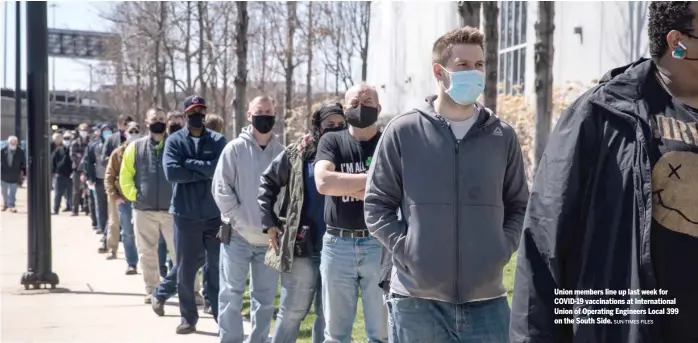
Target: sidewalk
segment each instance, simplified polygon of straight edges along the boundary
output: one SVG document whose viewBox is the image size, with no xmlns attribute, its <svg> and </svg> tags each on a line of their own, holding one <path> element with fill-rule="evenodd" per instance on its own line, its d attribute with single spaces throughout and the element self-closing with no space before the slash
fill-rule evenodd
<svg viewBox="0 0 698 343">
<path fill-rule="evenodd" d="M 165 318 L 156 316 L 148 305 L 144 304 L 144 288 L 142 275 L 128 276 L 124 274 L 126 267 L 122 249 L 117 260 L 107 261 L 104 254 L 96 254 L 99 236 L 92 233 L 89 216 L 72 217 L 67 212 L 52 217 L 53 269 L 60 277 L 60 283 L 55 290 L 25 290 L 19 281 L 27 266 L 27 225 L 26 188 L 20 188 L 17 195 L 18 213 L 1 212 L 0 217 L 0 280 L 1 333 L 0 342 L 148 342 L 217 342 L 217 327 L 211 316 L 202 313 L 197 326 L 199 332 L 189 335 L 177 335 L 174 330 L 180 321 L 178 304 L 176 297 L 167 302 Z M 245 328 L 248 333 L 249 324 Z"/>
</svg>

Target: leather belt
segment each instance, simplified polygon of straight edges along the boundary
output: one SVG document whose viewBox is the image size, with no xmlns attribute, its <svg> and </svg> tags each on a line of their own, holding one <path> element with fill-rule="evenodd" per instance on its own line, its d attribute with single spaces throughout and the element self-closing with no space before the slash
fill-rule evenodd
<svg viewBox="0 0 698 343">
<path fill-rule="evenodd" d="M 361 238 L 370 237 L 370 234 L 368 230 L 353 230 L 337 228 L 328 226 L 326 230 L 328 234 L 340 237 L 347 238 Z"/>
</svg>

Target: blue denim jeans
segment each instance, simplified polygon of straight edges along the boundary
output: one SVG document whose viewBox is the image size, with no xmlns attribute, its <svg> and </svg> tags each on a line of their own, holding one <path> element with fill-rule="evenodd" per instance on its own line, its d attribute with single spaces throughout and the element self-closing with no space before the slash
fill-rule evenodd
<svg viewBox="0 0 698 343">
<path fill-rule="evenodd" d="M 103 179 L 95 179 L 95 189 L 94 193 L 95 199 L 96 214 L 97 224 L 100 231 L 103 232 L 105 243 L 108 236 L 107 222 L 108 220 L 108 202 Z"/>
<path fill-rule="evenodd" d="M 167 244 L 161 232 L 159 236 L 158 247 L 158 260 L 160 268 L 160 274 L 162 278 L 166 277 L 168 273 L 168 267 L 167 263 L 168 251 Z"/>
<path fill-rule="evenodd" d="M 91 220 L 92 227 L 98 229 L 97 215 L 96 202 L 95 191 L 93 190 L 88 189 L 88 204 Z M 74 213 L 76 213 L 75 210 Z"/>
<path fill-rule="evenodd" d="M 118 212 L 120 228 L 121 228 L 122 241 L 124 249 L 126 261 L 128 265 L 135 266 L 138 264 L 138 252 L 135 240 L 134 228 L 132 218 L 132 203 L 128 201 L 118 205 Z"/>
<path fill-rule="evenodd" d="M 279 276 L 279 272 L 264 263 L 267 246 L 256 246 L 249 243 L 233 230 L 229 244 L 221 244 L 220 251 L 220 291 L 218 299 L 219 309 L 218 319 L 220 343 L 240 343 L 244 341 L 243 319 L 241 313 L 248 272 L 250 273 L 250 292 L 251 302 L 250 310 L 252 330 L 246 342 L 251 343 L 266 343 L 268 338 L 274 309 L 274 299 L 277 292 Z"/>
<path fill-rule="evenodd" d="M 322 298 L 320 272 L 320 254 L 304 258 L 294 257 L 291 273 L 281 273 L 281 296 L 278 313 L 276 319 L 272 343 L 291 343 L 296 342 L 299 332 L 301 323 L 308 313 L 313 302 L 315 299 L 315 312 L 317 316 L 312 329 L 312 343 L 322 343 L 324 339 L 325 320 L 322 310 Z"/>
<path fill-rule="evenodd" d="M 391 341 L 402 343 L 442 342 L 475 343 L 507 343 L 510 313 L 507 297 L 461 304 L 454 304 L 432 300 L 407 297 L 391 294 L 388 303 L 392 325 L 391 336 Z"/>
<path fill-rule="evenodd" d="M 18 183 L 10 183 L 2 181 L 0 184 L 0 188 L 2 192 L 3 204 L 5 206 L 11 208 L 15 207 L 16 203 L 16 194 Z"/>
<path fill-rule="evenodd" d="M 381 245 L 373 238 L 343 238 L 326 233 L 323 237 L 323 244 L 320 267 L 322 283 L 322 291 L 323 311 L 326 323 L 325 334 L 325 343 L 350 343 L 353 326 L 356 316 L 358 298 L 361 293 L 364 314 L 366 335 L 368 342 L 388 342 L 387 323 L 387 309 L 383 302 L 383 290 L 378 286 L 380 277 L 381 263 Z"/>
</svg>

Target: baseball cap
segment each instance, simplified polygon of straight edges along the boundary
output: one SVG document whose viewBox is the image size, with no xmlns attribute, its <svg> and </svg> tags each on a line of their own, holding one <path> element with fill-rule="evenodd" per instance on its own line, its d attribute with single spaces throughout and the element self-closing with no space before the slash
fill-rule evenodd
<svg viewBox="0 0 698 343">
<path fill-rule="evenodd" d="M 183 108 L 184 108 L 183 112 L 186 113 L 192 109 L 196 107 L 203 107 L 204 109 L 207 107 L 203 98 L 197 95 L 193 95 L 186 98 L 183 103 Z"/>
</svg>

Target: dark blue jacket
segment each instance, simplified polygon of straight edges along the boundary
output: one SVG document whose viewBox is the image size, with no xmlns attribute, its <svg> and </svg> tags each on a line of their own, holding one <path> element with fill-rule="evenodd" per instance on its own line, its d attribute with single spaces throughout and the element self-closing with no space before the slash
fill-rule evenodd
<svg viewBox="0 0 698 343">
<path fill-rule="evenodd" d="M 169 136 L 165 143 L 163 159 L 163 166 L 166 179 L 173 184 L 173 193 L 169 213 L 189 219 L 200 220 L 212 219 L 220 216 L 220 212 L 214 200 L 211 192 L 213 175 L 220 155 L 227 141 L 224 136 L 206 128 L 199 138 L 198 148 L 195 144 L 195 137 L 190 135 L 190 130 L 186 127 Z"/>
</svg>

